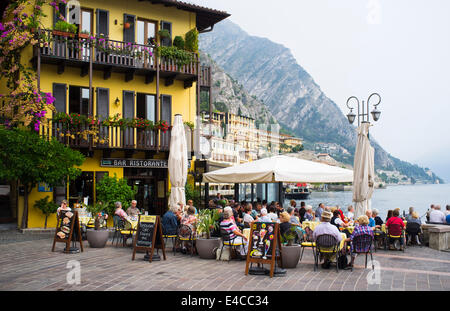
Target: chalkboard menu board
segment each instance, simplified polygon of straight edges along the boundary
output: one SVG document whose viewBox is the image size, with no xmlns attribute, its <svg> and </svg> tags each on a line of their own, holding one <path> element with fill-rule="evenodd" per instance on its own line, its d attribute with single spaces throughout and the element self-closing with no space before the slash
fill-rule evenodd
<svg viewBox="0 0 450 311">
<path fill-rule="evenodd" d="M 66 243 L 66 252 L 69 252 L 70 248 L 70 241 L 79 241 L 80 245 L 81 251 L 83 251 L 83 246 L 82 246 L 80 225 L 77 211 L 61 210 L 58 215 L 57 222 L 52 250 L 54 252 L 56 242 Z"/>
<path fill-rule="evenodd" d="M 275 253 L 278 241 L 279 241 L 279 224 L 271 222 L 256 222 L 256 221 L 251 224 L 251 228 L 249 240 L 246 267 L 246 271 L 245 273 L 247 276 L 250 263 L 266 263 L 271 264 L 271 269 L 270 276 L 273 277 L 273 273 L 275 265 L 276 257 L 276 253 Z"/>
<path fill-rule="evenodd" d="M 149 261 L 152 262 L 153 253 L 155 248 L 162 249 L 164 260 L 166 260 L 165 250 L 160 219 L 160 216 L 148 215 L 139 215 L 139 219 L 138 223 L 137 230 L 133 244 L 133 253 L 132 260 L 136 259 L 135 258 L 136 250 L 145 250 L 150 253 Z"/>
<path fill-rule="evenodd" d="M 140 246 L 149 247 L 152 245 L 154 232 L 155 228 L 156 216 L 144 216 L 140 219 L 139 224 L 139 229 L 137 233 L 137 243 L 136 241 L 137 246 Z M 146 217 L 145 219 L 143 218 Z"/>
</svg>

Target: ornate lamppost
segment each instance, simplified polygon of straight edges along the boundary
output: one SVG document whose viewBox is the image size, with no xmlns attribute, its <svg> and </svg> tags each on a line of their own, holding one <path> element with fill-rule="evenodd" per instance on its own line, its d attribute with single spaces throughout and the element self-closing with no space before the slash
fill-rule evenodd
<svg viewBox="0 0 450 311">
<path fill-rule="evenodd" d="M 361 123 L 369 122 L 369 103 L 370 99 L 375 95 L 378 96 L 379 100 L 377 104 L 374 104 L 374 108 L 370 113 L 371 114 L 374 121 L 378 121 L 380 117 L 381 111 L 377 110 L 377 106 L 381 103 L 381 96 L 377 93 L 372 93 L 368 98 L 366 103 L 366 106 L 365 103 L 363 99 L 362 104 L 362 106 L 361 104 L 362 109 L 360 107 L 360 102 L 358 98 L 354 96 L 349 97 L 346 104 L 350 111 L 347 115 L 348 120 L 351 125 L 355 120 L 356 116 L 358 120 L 358 125 L 359 127 Z M 353 108 L 349 106 L 349 102 L 354 98 L 357 102 L 357 115 L 353 113 Z M 361 114 L 359 110 L 362 110 Z M 365 111 L 365 106 L 367 107 Z"/>
</svg>

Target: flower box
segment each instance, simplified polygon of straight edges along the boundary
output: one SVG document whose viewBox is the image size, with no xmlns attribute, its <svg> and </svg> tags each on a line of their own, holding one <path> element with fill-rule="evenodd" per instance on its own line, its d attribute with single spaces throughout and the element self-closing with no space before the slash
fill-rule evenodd
<svg viewBox="0 0 450 311">
<path fill-rule="evenodd" d="M 58 36 L 69 37 L 74 38 L 75 36 L 75 34 L 70 32 L 66 32 L 57 30 L 53 30 L 52 32 L 54 36 Z"/>
</svg>

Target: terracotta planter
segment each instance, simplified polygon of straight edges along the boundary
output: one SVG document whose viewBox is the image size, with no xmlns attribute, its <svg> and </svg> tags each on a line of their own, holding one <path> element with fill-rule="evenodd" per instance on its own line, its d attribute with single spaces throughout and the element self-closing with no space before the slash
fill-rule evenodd
<svg viewBox="0 0 450 311">
<path fill-rule="evenodd" d="M 125 24 L 124 22 L 124 27 L 125 29 L 129 29 L 131 27 L 130 23 L 126 22 Z"/>
<path fill-rule="evenodd" d="M 83 33 L 79 33 L 78 36 L 80 38 L 88 39 L 90 35 L 88 34 Z"/>
<path fill-rule="evenodd" d="M 100 230 L 88 229 L 87 232 L 87 239 L 90 247 L 93 248 L 103 248 L 106 244 L 108 240 L 109 236 L 109 230 L 101 229 Z"/>
<path fill-rule="evenodd" d="M 75 34 L 70 32 L 66 32 L 57 30 L 54 30 L 52 31 L 53 35 L 67 37 L 71 37 L 71 38 L 75 37 Z"/>
<path fill-rule="evenodd" d="M 205 239 L 198 238 L 196 241 L 196 248 L 200 258 L 205 259 L 215 259 L 216 255 L 214 250 L 219 247 L 220 247 L 220 239 L 217 238 Z"/>
<path fill-rule="evenodd" d="M 300 258 L 301 246 L 297 244 L 293 244 L 292 246 L 286 246 L 282 245 L 281 248 L 281 253 L 282 257 L 281 266 L 283 268 L 296 268 Z"/>
</svg>

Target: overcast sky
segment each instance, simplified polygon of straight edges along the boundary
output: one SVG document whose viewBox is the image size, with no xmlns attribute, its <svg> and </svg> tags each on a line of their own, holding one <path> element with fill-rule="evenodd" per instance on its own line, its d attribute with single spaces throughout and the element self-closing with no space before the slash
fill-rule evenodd
<svg viewBox="0 0 450 311">
<path fill-rule="evenodd" d="M 300 65 L 307 70 L 328 97 L 335 101 L 346 115 L 348 111 L 345 104 L 348 97 L 354 95 L 365 101 L 372 92 L 379 92 L 383 101 L 378 107 L 382 112 L 380 120 L 371 129 L 371 133 L 388 152 L 395 156 L 430 168 L 446 180 L 450 181 L 450 58 L 450 1 L 446 0 L 258 0 L 189 0 L 188 2 L 226 11 L 231 14 L 230 19 L 251 35 L 268 38 L 289 48 Z"/>
</svg>

